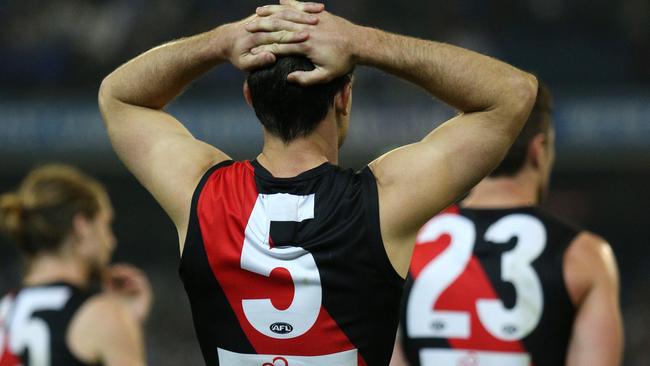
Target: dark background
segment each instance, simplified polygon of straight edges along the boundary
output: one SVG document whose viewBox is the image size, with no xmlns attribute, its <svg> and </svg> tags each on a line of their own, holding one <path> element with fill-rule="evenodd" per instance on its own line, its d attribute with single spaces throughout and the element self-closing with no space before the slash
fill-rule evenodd
<svg viewBox="0 0 650 366">
<path fill-rule="evenodd" d="M 538 74 L 551 88 L 556 98 L 556 118 L 559 154 L 548 209 L 607 238 L 616 253 L 621 271 L 622 301 L 626 325 L 626 365 L 646 365 L 650 357 L 650 228 L 647 211 L 650 204 L 650 4 L 649 0 L 542 0 L 438 1 L 334 0 L 325 2 L 329 10 L 362 24 L 419 37 L 454 43 L 495 56 Z M 115 228 L 120 244 L 114 260 L 127 261 L 147 269 L 158 297 L 147 330 L 149 360 L 152 365 L 197 365 L 202 363 L 191 323 L 188 304 L 177 275 L 178 253 L 175 228 L 145 190 L 126 171 L 111 152 L 94 99 L 101 79 L 117 66 L 152 46 L 248 16 L 262 1 L 188 0 L 0 0 L 0 193 L 14 188 L 33 165 L 53 161 L 76 164 L 102 180 L 108 187 L 117 212 Z M 355 87 L 355 99 L 350 136 L 342 154 L 342 166 L 359 168 L 388 149 L 417 140 L 453 112 L 415 88 L 377 71 L 359 69 Z M 225 65 L 199 82 L 171 107 L 196 135 L 240 159 L 254 158 L 261 147 L 261 129 L 240 95 L 243 74 Z M 21 264 L 9 242 L 0 240 L 0 293 L 18 284 Z"/>
</svg>

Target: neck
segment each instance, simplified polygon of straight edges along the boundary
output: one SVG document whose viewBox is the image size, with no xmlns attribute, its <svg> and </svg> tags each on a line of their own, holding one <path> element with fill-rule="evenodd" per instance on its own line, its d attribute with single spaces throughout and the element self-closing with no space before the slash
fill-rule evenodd
<svg viewBox="0 0 650 366">
<path fill-rule="evenodd" d="M 504 177 L 486 178 L 477 185 L 463 202 L 463 206 L 470 208 L 509 208 L 525 206 L 534 206 L 539 204 L 539 187 L 534 173 L 530 172 L 523 172 L 511 177 Z"/>
<path fill-rule="evenodd" d="M 296 139 L 286 144 L 279 138 L 270 134 L 265 131 L 265 140 L 262 153 L 258 157 L 258 162 L 264 166 L 273 176 L 280 178 L 288 178 L 297 176 L 301 173 L 318 166 L 326 162 L 333 164 L 338 164 L 338 154 L 339 150 L 338 141 L 338 134 L 335 122 L 328 119 L 320 123 L 316 130 L 308 136 Z"/>
<path fill-rule="evenodd" d="M 30 260 L 28 267 L 27 273 L 23 281 L 24 285 L 35 286 L 56 282 L 64 282 L 84 288 L 88 281 L 88 270 L 84 264 L 76 260 L 60 258 L 54 255 L 41 255 Z"/>
</svg>

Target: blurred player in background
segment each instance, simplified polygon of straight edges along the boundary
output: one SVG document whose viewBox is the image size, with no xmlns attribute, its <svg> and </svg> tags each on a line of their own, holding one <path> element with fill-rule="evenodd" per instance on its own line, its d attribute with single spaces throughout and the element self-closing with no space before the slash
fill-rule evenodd
<svg viewBox="0 0 650 366">
<path fill-rule="evenodd" d="M 26 268 L 21 289 L 4 297 L 0 303 L 0 366 L 75 366 L 80 365 L 129 366 L 145 365 L 142 325 L 149 312 L 152 298 L 148 279 L 138 270 L 125 264 L 107 268 L 115 243 L 111 227 L 113 212 L 107 193 L 100 183 L 71 167 L 58 165 L 49 165 L 34 170 L 24 180 L 17 191 L 0 195 L 0 229 L 14 239 L 24 259 Z M 99 291 L 98 280 L 105 282 L 106 291 Z"/>
<path fill-rule="evenodd" d="M 535 77 L 501 62 L 454 46 L 395 35 L 356 25 L 324 11 L 321 4 L 286 1 L 257 9 L 257 14 L 243 21 L 225 25 L 203 34 L 160 46 L 128 62 L 103 80 L 99 103 L 114 147 L 121 159 L 164 208 L 177 226 L 181 247 L 181 274 L 191 302 L 195 326 L 207 365 L 248 366 L 273 365 L 384 366 L 389 363 L 398 321 L 398 307 L 417 231 L 429 219 L 475 185 L 496 166 L 518 134 L 533 105 L 537 89 Z M 357 173 L 337 167 L 339 149 L 345 138 L 350 117 L 352 94 L 352 71 L 357 64 L 379 68 L 418 85 L 463 112 L 420 141 L 387 154 Z M 256 160 L 236 162 L 219 149 L 195 139 L 179 121 L 163 109 L 193 81 L 212 68 L 228 62 L 250 72 L 243 91 L 264 127 L 264 149 Z M 219 115 L 215 113 L 215 129 L 219 129 Z"/>
<path fill-rule="evenodd" d="M 605 240 L 589 232 L 576 229 L 538 207 L 547 193 L 554 159 L 554 134 L 550 94 L 546 88 L 540 88 L 536 104 L 526 125 L 502 163 L 472 191 L 459 207 L 454 206 L 430 221 L 419 232 L 406 287 L 399 334 L 392 366 L 470 365 L 493 366 L 614 366 L 620 363 L 623 341 L 617 268 L 612 251 Z"/>
</svg>

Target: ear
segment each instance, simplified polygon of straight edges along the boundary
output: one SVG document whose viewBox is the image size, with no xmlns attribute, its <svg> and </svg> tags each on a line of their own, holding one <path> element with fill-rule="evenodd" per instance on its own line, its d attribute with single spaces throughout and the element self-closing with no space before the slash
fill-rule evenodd
<svg viewBox="0 0 650 366">
<path fill-rule="evenodd" d="M 245 79 L 243 86 L 243 94 L 247 104 L 252 108 L 253 108 L 252 98 L 249 86 L 246 80 Z"/>
<path fill-rule="evenodd" d="M 92 246 L 89 244 L 93 243 L 92 230 L 92 225 L 90 220 L 82 214 L 78 212 L 73 219 L 71 232 L 67 235 L 71 240 L 72 245 L 70 248 L 75 254 L 85 257 L 92 252 Z"/>
<path fill-rule="evenodd" d="M 544 160 L 546 156 L 547 152 L 547 137 L 544 133 L 540 133 L 535 135 L 529 144 L 528 149 L 528 159 L 531 165 L 536 169 L 540 167 Z"/>
<path fill-rule="evenodd" d="M 81 241 L 85 238 L 89 236 L 91 231 L 91 223 L 83 214 L 79 213 L 74 216 L 73 221 L 72 234 L 77 240 Z"/>
<path fill-rule="evenodd" d="M 338 92 L 335 98 L 335 107 L 337 112 L 342 115 L 346 116 L 350 114 L 350 103 L 352 96 L 352 80 L 346 84 L 340 92 Z"/>
</svg>

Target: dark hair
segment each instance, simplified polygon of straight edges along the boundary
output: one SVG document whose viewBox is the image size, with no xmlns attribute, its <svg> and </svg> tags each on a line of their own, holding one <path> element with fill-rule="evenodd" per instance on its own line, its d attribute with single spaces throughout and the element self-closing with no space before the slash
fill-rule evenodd
<svg viewBox="0 0 650 366">
<path fill-rule="evenodd" d="M 100 209 L 102 197 L 107 197 L 106 191 L 101 184 L 72 167 L 63 165 L 47 165 L 34 170 L 25 178 L 16 192 L 11 192 L 0 195 L 0 230 L 6 233 L 16 241 L 21 252 L 29 258 L 33 257 L 41 253 L 54 253 L 59 250 L 65 238 L 72 229 L 75 216 L 80 213 L 89 218 L 94 218 Z"/>
<path fill-rule="evenodd" d="M 539 84 L 536 102 L 525 125 L 504 159 L 496 169 L 491 172 L 490 177 L 509 176 L 514 176 L 523 168 L 527 157 L 529 144 L 535 136 L 541 133 L 548 134 L 553 122 L 552 117 L 553 100 L 550 92 L 547 87 L 540 82 Z"/>
<path fill-rule="evenodd" d="M 287 80 L 288 75 L 295 71 L 310 71 L 315 69 L 314 65 L 308 58 L 301 56 L 278 57 L 275 64 L 251 72 L 247 77 L 247 81 L 251 94 L 253 107 L 257 116 L 264 127 L 272 134 L 281 138 L 286 144 L 297 138 L 309 135 L 324 118 L 333 105 L 335 96 L 351 79 L 352 71 L 327 83 L 305 87 Z"/>
</svg>

